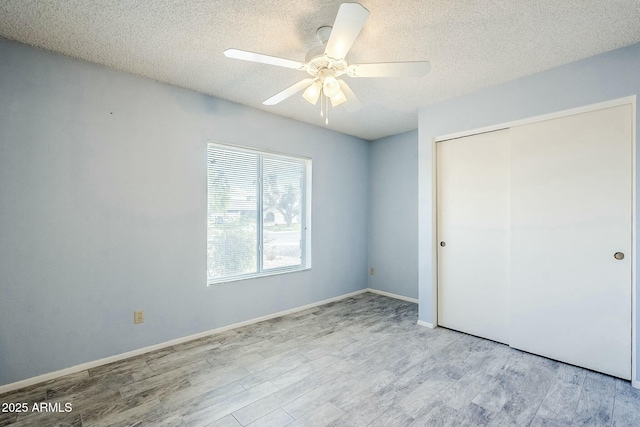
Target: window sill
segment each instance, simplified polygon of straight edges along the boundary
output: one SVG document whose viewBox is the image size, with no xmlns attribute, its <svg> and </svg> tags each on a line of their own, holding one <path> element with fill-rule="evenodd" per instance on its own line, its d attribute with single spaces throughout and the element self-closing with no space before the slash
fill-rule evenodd
<svg viewBox="0 0 640 427">
<path fill-rule="evenodd" d="M 231 282 L 243 281 L 247 280 L 256 279 L 278 275 L 293 273 L 311 270 L 311 266 L 297 266 L 295 267 L 289 267 L 276 269 L 265 272 L 258 274 L 249 274 L 240 276 L 236 276 L 224 278 L 208 281 L 207 286 L 209 287 L 216 286 Z"/>
</svg>

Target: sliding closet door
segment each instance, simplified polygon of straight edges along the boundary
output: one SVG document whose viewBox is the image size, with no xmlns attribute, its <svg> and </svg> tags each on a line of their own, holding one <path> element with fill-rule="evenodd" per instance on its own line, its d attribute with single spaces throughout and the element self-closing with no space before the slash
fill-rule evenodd
<svg viewBox="0 0 640 427">
<path fill-rule="evenodd" d="M 497 131 L 438 143 L 437 149 L 438 297 L 438 324 L 446 327 L 504 343 L 508 342 L 508 200 L 508 182 L 509 168 L 508 131 Z"/>
<path fill-rule="evenodd" d="M 631 377 L 631 339 L 632 181 L 632 108 L 627 105 L 511 128 L 510 218 L 511 346 L 523 350 L 627 379 Z"/>
</svg>

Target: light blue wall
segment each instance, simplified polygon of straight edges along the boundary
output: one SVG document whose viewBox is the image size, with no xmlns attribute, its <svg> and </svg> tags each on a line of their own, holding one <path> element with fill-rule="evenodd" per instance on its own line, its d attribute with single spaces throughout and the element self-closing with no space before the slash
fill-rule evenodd
<svg viewBox="0 0 640 427">
<path fill-rule="evenodd" d="M 483 90 L 470 95 L 422 108 L 419 115 L 419 319 L 428 322 L 433 322 L 434 307 L 433 290 L 433 196 L 433 138 L 457 132 L 484 127 L 638 94 L 640 90 L 640 43 L 616 50 Z M 636 154 L 640 156 L 640 149 L 636 148 Z M 635 251 L 637 257 L 640 252 L 637 247 Z M 636 117 L 636 122 L 640 124 L 640 117 Z M 638 136 L 636 132 L 636 147 L 638 143 Z M 640 166 L 640 161 L 636 158 L 636 164 Z"/>
<path fill-rule="evenodd" d="M 418 182 L 418 131 L 412 131 L 371 142 L 369 154 L 370 234 L 369 259 L 369 266 L 375 268 L 375 275 L 369 277 L 369 287 L 407 297 L 418 299 L 418 236 L 416 232 L 418 225 L 418 206 L 417 202 Z"/>
<path fill-rule="evenodd" d="M 367 288 L 368 206 L 368 142 L 200 94 L 0 39 L 0 386 L 75 365 Z M 206 287 L 206 144 L 208 140 L 244 145 L 313 158 L 313 270 L 231 283 Z M 132 316 L 135 309 L 145 310 L 145 323 L 133 326 Z"/>
</svg>

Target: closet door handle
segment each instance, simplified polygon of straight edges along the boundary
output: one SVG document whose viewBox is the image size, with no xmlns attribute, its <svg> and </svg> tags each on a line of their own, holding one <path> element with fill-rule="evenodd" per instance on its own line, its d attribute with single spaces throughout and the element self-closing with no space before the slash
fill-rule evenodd
<svg viewBox="0 0 640 427">
<path fill-rule="evenodd" d="M 440 244 L 441 247 L 445 247 L 446 245 L 447 244 L 443 241 L 441 241 Z"/>
<path fill-rule="evenodd" d="M 614 257 L 616 260 L 620 260 L 624 259 L 624 253 L 620 252 L 616 252 L 614 255 Z"/>
</svg>

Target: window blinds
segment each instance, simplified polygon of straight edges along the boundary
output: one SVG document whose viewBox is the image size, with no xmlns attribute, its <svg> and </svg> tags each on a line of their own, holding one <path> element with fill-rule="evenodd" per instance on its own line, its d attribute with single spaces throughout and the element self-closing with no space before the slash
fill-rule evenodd
<svg viewBox="0 0 640 427">
<path fill-rule="evenodd" d="M 308 160 L 209 143 L 207 157 L 207 190 L 208 194 L 207 223 L 207 271 L 208 283 L 213 283 L 299 269 L 306 267 L 306 256 L 305 238 L 308 225 L 306 219 L 308 215 L 306 204 L 306 167 Z"/>
</svg>

